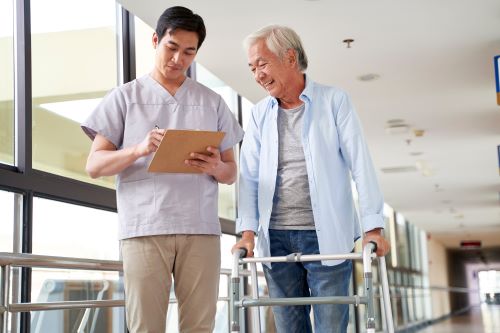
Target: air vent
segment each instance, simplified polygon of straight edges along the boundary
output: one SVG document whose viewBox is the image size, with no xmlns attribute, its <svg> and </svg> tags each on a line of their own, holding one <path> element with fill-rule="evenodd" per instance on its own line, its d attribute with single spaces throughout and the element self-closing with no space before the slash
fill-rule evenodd
<svg viewBox="0 0 500 333">
<path fill-rule="evenodd" d="M 409 125 L 402 123 L 400 124 L 388 124 L 385 128 L 386 132 L 389 134 L 403 134 L 408 133 L 410 128 Z"/>
<path fill-rule="evenodd" d="M 385 173 L 396 173 L 413 172 L 417 171 L 417 168 L 414 166 L 400 166 L 396 167 L 393 167 L 381 168 L 381 171 Z"/>
</svg>

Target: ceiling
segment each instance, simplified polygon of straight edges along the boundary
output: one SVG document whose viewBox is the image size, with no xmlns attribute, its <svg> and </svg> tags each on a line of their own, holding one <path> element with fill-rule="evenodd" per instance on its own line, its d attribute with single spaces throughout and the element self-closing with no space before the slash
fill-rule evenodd
<svg viewBox="0 0 500 333">
<path fill-rule="evenodd" d="M 497 147 L 500 143 L 500 107 L 496 102 L 493 56 L 500 54 L 500 0 L 443 0 L 399 1 L 279 0 L 227 1 L 178 0 L 174 5 L 184 5 L 203 17 L 207 27 L 207 38 L 196 60 L 253 103 L 267 95 L 253 80 L 241 42 L 246 35 L 267 24 L 280 24 L 292 27 L 301 37 L 309 59 L 308 73 L 312 79 L 321 83 L 340 87 L 350 93 L 362 122 L 386 202 L 412 223 L 425 230 L 448 247 L 457 247 L 462 239 L 480 239 L 485 246 L 500 245 L 500 181 Z M 154 27 L 157 17 L 172 3 L 156 0 L 120 0 L 124 6 L 147 23 Z M 388 121 L 400 119 L 406 125 L 387 130 Z M 370 81 L 362 81 L 358 77 L 374 73 L 380 78 Z M 342 41 L 348 38 L 355 39 L 350 48 Z M 423 136 L 415 136 L 415 130 L 423 130 Z M 390 167 L 400 172 L 383 172 Z"/>
</svg>

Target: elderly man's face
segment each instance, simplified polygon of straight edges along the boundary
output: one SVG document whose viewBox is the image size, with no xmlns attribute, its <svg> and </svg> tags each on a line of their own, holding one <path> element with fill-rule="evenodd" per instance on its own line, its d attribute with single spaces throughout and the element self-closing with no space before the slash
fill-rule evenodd
<svg viewBox="0 0 500 333">
<path fill-rule="evenodd" d="M 269 50 L 264 40 L 260 40 L 249 48 L 248 53 L 248 59 L 249 67 L 252 72 L 257 83 L 267 90 L 270 95 L 276 98 L 282 98 L 286 96 L 287 90 L 287 83 L 289 83 L 290 78 L 290 74 L 297 70 L 296 69 L 295 65 L 286 61 L 286 55 L 284 60 L 283 60 Z"/>
</svg>

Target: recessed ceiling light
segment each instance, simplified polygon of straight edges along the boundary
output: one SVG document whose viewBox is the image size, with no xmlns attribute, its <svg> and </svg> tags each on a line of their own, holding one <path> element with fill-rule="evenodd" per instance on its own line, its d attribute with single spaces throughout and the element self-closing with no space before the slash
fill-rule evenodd
<svg viewBox="0 0 500 333">
<path fill-rule="evenodd" d="M 368 73 L 370 74 L 366 74 L 359 76 L 358 77 L 358 78 L 360 81 L 367 82 L 376 80 L 380 78 L 380 75 L 373 73 Z"/>
</svg>

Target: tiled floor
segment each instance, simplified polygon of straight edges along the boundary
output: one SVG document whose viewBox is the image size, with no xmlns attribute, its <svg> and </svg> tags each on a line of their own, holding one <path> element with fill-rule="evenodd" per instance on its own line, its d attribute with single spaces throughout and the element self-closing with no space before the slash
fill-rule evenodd
<svg viewBox="0 0 500 333">
<path fill-rule="evenodd" d="M 500 333 L 500 305 L 489 305 L 483 304 L 483 305 L 473 308 L 473 310 L 467 314 L 457 316 L 435 324 L 417 332 L 420 333 Z"/>
</svg>

